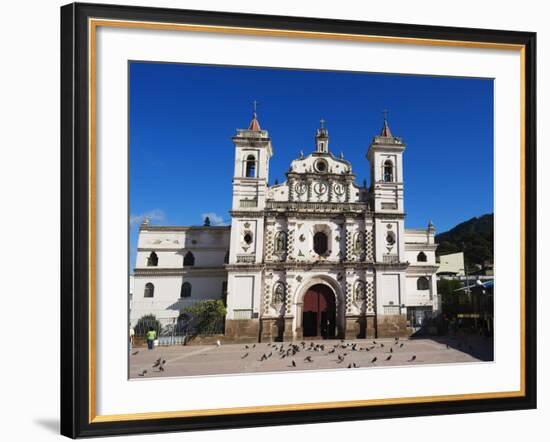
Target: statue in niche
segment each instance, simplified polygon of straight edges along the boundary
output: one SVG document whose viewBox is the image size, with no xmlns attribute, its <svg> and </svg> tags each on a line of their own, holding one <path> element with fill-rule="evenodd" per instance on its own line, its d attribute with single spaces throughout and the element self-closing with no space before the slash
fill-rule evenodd
<svg viewBox="0 0 550 442">
<path fill-rule="evenodd" d="M 284 253 L 286 250 L 286 240 L 287 240 L 285 232 L 280 231 L 276 234 L 275 239 L 275 252 L 278 253 Z"/>
<path fill-rule="evenodd" d="M 355 289 L 355 300 L 357 301 L 361 301 L 365 300 L 365 286 L 363 282 L 362 281 L 358 281 L 356 284 Z"/>
<path fill-rule="evenodd" d="M 280 305 L 284 303 L 285 299 L 285 288 L 283 284 L 281 283 L 277 283 L 274 288 L 273 293 L 273 304 L 278 305 Z"/>
</svg>

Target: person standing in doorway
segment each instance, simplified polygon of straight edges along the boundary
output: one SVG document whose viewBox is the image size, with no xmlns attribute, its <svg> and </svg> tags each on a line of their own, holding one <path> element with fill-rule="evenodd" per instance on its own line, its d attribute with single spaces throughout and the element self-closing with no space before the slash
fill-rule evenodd
<svg viewBox="0 0 550 442">
<path fill-rule="evenodd" d="M 156 338 L 157 334 L 154 328 L 153 327 L 149 327 L 149 330 L 146 335 L 147 341 L 148 349 L 151 350 L 153 349 L 154 341 Z"/>
</svg>

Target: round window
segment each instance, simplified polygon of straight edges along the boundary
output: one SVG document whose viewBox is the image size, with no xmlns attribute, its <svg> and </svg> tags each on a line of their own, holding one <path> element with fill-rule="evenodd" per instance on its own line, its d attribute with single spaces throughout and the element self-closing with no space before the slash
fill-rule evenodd
<svg viewBox="0 0 550 442">
<path fill-rule="evenodd" d="M 315 164 L 315 169 L 319 172 L 326 172 L 327 170 L 327 165 L 326 161 L 322 160 L 317 160 Z"/>
<path fill-rule="evenodd" d="M 252 234 L 250 232 L 246 232 L 243 238 L 245 243 L 247 244 L 251 244 L 253 240 Z"/>
<path fill-rule="evenodd" d="M 386 239 L 388 245 L 393 245 L 395 242 L 395 236 L 393 232 L 388 232 Z"/>
</svg>

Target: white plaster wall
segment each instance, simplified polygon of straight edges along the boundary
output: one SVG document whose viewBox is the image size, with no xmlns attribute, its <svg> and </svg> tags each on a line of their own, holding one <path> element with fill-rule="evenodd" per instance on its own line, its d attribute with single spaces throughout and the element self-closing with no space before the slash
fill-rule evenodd
<svg viewBox="0 0 550 442">
<path fill-rule="evenodd" d="M 280 201 L 289 201 L 289 191 L 287 181 L 276 185 L 273 185 L 268 188 L 267 197 L 269 200 Z"/>
<path fill-rule="evenodd" d="M 390 253 L 399 255 L 400 261 L 405 260 L 404 249 L 404 220 L 385 219 L 377 218 L 374 223 L 375 229 L 374 235 L 375 237 L 375 254 L 377 262 L 383 262 L 383 256 L 388 253 L 386 239 L 388 231 L 392 231 L 395 235 L 395 243 L 392 248 Z M 387 225 L 391 225 L 391 229 L 388 229 Z"/>
<path fill-rule="evenodd" d="M 213 275 L 203 276 L 196 276 L 189 273 L 183 276 L 136 276 L 134 280 L 134 292 L 132 302 L 132 309 L 130 313 L 130 320 L 133 325 L 141 317 L 146 314 L 153 314 L 158 318 L 172 318 L 178 316 L 182 308 L 189 306 L 200 300 L 217 299 L 222 299 L 222 294 L 223 282 L 227 280 L 227 277 L 223 271 Z M 187 298 L 180 298 L 181 286 L 183 282 L 189 282 L 192 287 L 191 296 Z M 145 298 L 144 293 L 145 285 L 150 282 L 153 283 L 155 288 L 153 298 Z"/>
<path fill-rule="evenodd" d="M 405 246 L 405 251 L 404 258 L 405 256 L 405 261 L 409 262 L 412 266 L 417 265 L 437 265 L 436 261 L 435 252 L 434 250 L 422 250 L 421 247 L 415 246 L 413 250 L 408 250 L 407 243 Z M 420 262 L 417 260 L 418 254 L 422 251 L 426 256 L 426 262 Z"/>
<path fill-rule="evenodd" d="M 431 288 L 428 290 L 417 290 L 417 280 L 420 275 L 410 276 L 408 275 L 406 278 L 406 298 L 404 303 L 408 306 L 417 306 L 432 305 L 433 303 L 430 297 Z M 430 281 L 432 285 L 431 276 L 426 276 Z"/>
<path fill-rule="evenodd" d="M 377 314 L 384 315 L 384 306 L 388 306 L 392 301 L 394 306 L 399 306 L 401 299 L 400 292 L 402 285 L 400 273 L 382 272 L 376 273 L 377 310 Z"/>
<path fill-rule="evenodd" d="M 234 310 L 252 310 L 252 314 L 259 314 L 261 306 L 260 306 L 262 283 L 262 275 L 261 271 L 244 271 L 240 272 L 229 272 L 228 287 L 227 308 L 228 312 L 227 319 L 235 319 L 235 314 Z"/>
<path fill-rule="evenodd" d="M 157 268 L 181 268 L 183 264 L 183 258 L 188 251 L 192 252 L 195 258 L 195 267 L 221 267 L 224 263 L 225 254 L 229 250 L 230 232 L 228 227 L 175 227 L 174 230 L 156 231 L 140 230 L 138 238 L 138 250 L 136 260 L 136 268 L 147 268 L 147 259 L 150 255 L 151 251 L 155 251 L 159 259 Z"/>
<path fill-rule="evenodd" d="M 188 251 L 191 251 L 195 258 L 194 267 L 223 267 L 224 263 L 224 259 L 228 249 L 224 248 L 217 249 L 195 249 L 193 248 L 181 250 L 173 250 L 167 251 L 154 249 L 158 259 L 158 268 L 182 268 L 184 258 Z M 151 250 L 138 250 L 136 261 L 136 268 L 155 268 L 154 266 L 148 267 L 147 260 L 151 253 Z"/>
</svg>

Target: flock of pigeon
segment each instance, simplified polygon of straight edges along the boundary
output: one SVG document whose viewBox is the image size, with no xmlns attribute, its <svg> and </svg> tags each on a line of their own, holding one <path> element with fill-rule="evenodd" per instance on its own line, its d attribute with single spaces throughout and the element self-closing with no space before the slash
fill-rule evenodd
<svg viewBox="0 0 550 442">
<path fill-rule="evenodd" d="M 154 371 L 163 372 L 165 371 L 165 368 L 166 360 L 161 357 L 159 357 L 154 363 L 152 366 L 153 371 Z M 145 369 L 138 373 L 138 376 L 143 377 L 145 377 L 149 370 Z M 133 355 L 137 354 L 139 352 L 135 352 Z"/>
<path fill-rule="evenodd" d="M 303 352 L 320 353 L 323 355 L 336 355 L 335 364 L 344 364 L 348 361 L 347 368 L 359 368 L 358 364 L 345 359 L 354 352 L 369 352 L 377 348 L 388 348 L 387 354 L 384 358 L 385 361 L 389 361 L 393 358 L 394 349 L 403 348 L 405 342 L 400 342 L 398 336 L 390 344 L 378 343 L 374 341 L 370 344 L 359 348 L 358 343 L 350 342 L 347 343 L 343 340 L 329 347 L 322 344 L 311 342 L 307 344 L 303 341 L 298 344 L 294 343 L 268 344 L 269 352 L 264 352 L 258 360 L 259 363 L 275 357 L 281 359 L 290 358 L 290 363 L 289 367 L 297 367 L 298 353 Z M 256 349 L 256 344 L 244 346 L 245 353 L 241 357 L 241 359 L 246 359 L 250 356 L 252 349 Z M 303 362 L 307 364 L 315 362 L 311 353 L 304 357 Z M 369 360 L 371 364 L 375 364 L 378 360 L 378 355 Z M 416 355 L 412 355 L 406 362 L 414 362 L 416 359 Z"/>
<path fill-rule="evenodd" d="M 358 343 L 342 340 L 333 344 L 316 343 L 312 341 L 308 343 L 304 341 L 297 343 L 292 342 L 282 343 L 252 344 L 244 345 L 245 353 L 240 356 L 241 360 L 256 358 L 263 345 L 267 346 L 267 350 L 263 352 L 257 361 L 262 362 L 276 358 L 289 360 L 289 367 L 305 366 L 314 362 L 317 357 L 334 355 L 333 363 L 349 369 L 354 368 L 360 368 L 357 362 L 353 361 L 360 352 L 365 353 L 373 351 L 376 355 L 366 359 L 366 363 L 375 366 L 377 361 L 390 361 L 398 350 L 404 347 L 405 343 L 397 337 L 389 342 L 378 342 L 374 340 L 370 343 L 363 342 L 360 347 Z M 160 357 L 152 365 L 151 372 L 161 373 L 165 371 L 166 360 Z M 458 342 L 457 348 L 471 351 L 473 347 L 467 342 Z M 417 356 L 411 353 L 405 361 L 411 363 L 417 361 Z M 145 369 L 138 373 L 139 377 L 145 377 L 149 370 Z M 137 355 L 140 351 L 135 351 L 132 355 Z M 450 348 L 449 344 L 445 344 L 446 349 Z M 216 346 L 222 346 L 219 341 Z"/>
</svg>

